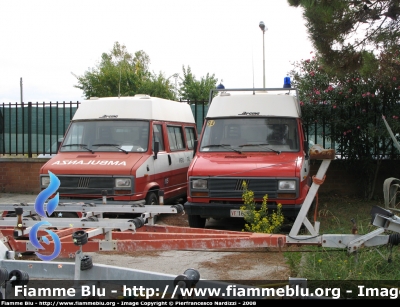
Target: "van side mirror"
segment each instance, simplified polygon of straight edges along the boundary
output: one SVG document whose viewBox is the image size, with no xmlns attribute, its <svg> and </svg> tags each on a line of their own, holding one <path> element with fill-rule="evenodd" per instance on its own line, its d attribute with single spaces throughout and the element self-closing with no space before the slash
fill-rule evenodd
<svg viewBox="0 0 400 307">
<path fill-rule="evenodd" d="M 194 157 L 197 151 L 198 144 L 198 140 L 194 140 L 193 156 Z"/>
<path fill-rule="evenodd" d="M 309 157 L 309 145 L 308 140 L 304 140 L 304 144 L 305 158 L 308 159 Z"/>
<path fill-rule="evenodd" d="M 154 160 L 157 159 L 157 155 L 159 151 L 159 142 L 157 141 L 154 142 L 154 147 L 153 152 L 154 150 L 154 157 L 153 155 Z"/>
</svg>

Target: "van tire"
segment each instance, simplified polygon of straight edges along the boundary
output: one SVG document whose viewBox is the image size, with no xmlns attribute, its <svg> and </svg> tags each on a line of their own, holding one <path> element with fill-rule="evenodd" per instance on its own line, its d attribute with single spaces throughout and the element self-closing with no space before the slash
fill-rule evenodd
<svg viewBox="0 0 400 307">
<path fill-rule="evenodd" d="M 146 197 L 146 200 L 145 205 L 159 205 L 159 200 L 155 192 L 149 192 Z M 153 222 L 156 223 L 158 218 L 157 217 L 159 216 L 155 215 L 153 217 Z M 147 224 L 147 219 L 146 222 Z"/>
<path fill-rule="evenodd" d="M 198 215 L 188 215 L 188 222 L 190 227 L 193 228 L 204 228 L 206 223 L 206 218 L 203 218 Z"/>
<path fill-rule="evenodd" d="M 156 194 L 157 193 L 151 192 L 149 192 L 146 197 L 145 204 L 146 205 L 159 205 L 159 200 Z"/>
</svg>

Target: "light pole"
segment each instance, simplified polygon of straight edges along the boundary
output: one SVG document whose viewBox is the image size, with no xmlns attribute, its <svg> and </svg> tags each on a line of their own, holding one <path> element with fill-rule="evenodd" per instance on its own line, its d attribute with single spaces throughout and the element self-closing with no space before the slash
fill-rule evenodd
<svg viewBox="0 0 400 307">
<path fill-rule="evenodd" d="M 268 29 L 265 25 L 263 21 L 260 21 L 259 26 L 263 33 L 263 88 L 265 88 L 265 52 L 264 37 L 265 31 L 269 30 Z"/>
</svg>

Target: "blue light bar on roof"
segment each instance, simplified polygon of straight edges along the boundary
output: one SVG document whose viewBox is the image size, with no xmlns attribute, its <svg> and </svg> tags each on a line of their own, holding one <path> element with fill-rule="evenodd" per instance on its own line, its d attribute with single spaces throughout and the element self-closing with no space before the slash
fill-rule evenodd
<svg viewBox="0 0 400 307">
<path fill-rule="evenodd" d="M 283 88 L 291 88 L 291 83 L 290 76 L 289 78 L 288 76 L 284 78 L 284 83 Z"/>
<path fill-rule="evenodd" d="M 220 89 L 225 89 L 224 85 L 221 83 L 217 86 L 217 89 L 222 90 Z"/>
</svg>

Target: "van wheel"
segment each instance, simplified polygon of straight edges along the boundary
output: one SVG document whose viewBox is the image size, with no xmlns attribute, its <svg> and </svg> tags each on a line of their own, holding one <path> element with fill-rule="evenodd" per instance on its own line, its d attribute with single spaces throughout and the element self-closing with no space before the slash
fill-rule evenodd
<svg viewBox="0 0 400 307">
<path fill-rule="evenodd" d="M 204 228 L 206 223 L 206 218 L 203 218 L 198 215 L 188 215 L 188 219 L 189 225 L 191 228 Z"/>
<path fill-rule="evenodd" d="M 157 195 L 153 192 L 149 192 L 146 197 L 146 201 L 145 205 L 159 205 L 159 201 Z"/>
<path fill-rule="evenodd" d="M 159 200 L 157 196 L 154 192 L 149 192 L 146 197 L 146 201 L 145 205 L 159 205 Z M 156 223 L 157 221 L 157 215 L 154 215 L 153 218 L 153 222 Z"/>
</svg>

